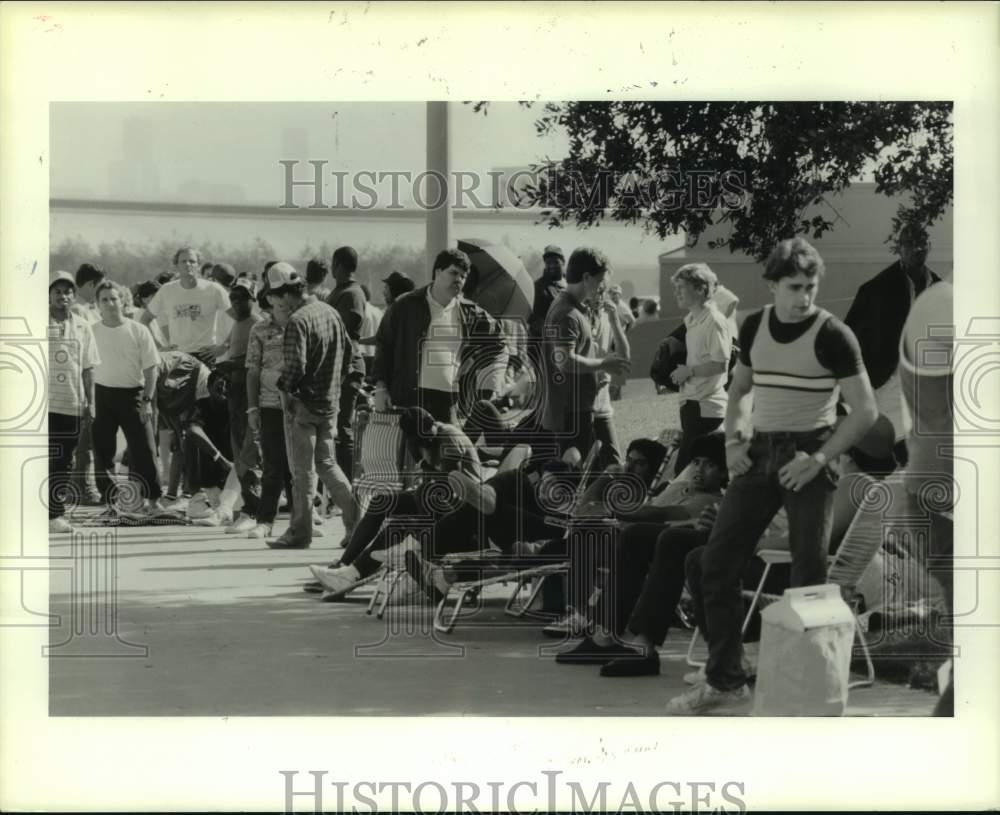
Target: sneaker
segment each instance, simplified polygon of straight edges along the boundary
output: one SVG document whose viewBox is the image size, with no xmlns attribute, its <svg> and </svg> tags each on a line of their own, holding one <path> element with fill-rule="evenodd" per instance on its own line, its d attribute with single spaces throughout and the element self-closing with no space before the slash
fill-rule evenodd
<svg viewBox="0 0 1000 815">
<path fill-rule="evenodd" d="M 311 541 L 294 540 L 287 531 L 283 535 L 278 538 L 271 540 L 266 540 L 266 545 L 272 549 L 304 549 L 309 548 Z"/>
<path fill-rule="evenodd" d="M 332 500 L 327 504 L 326 514 L 325 512 L 327 518 L 338 517 L 342 516 L 342 511 L 340 507 Z"/>
<path fill-rule="evenodd" d="M 312 525 L 315 527 L 322 527 L 324 523 L 324 519 L 318 511 L 314 509 L 312 516 Z"/>
<path fill-rule="evenodd" d="M 201 492 L 189 499 L 187 507 L 187 514 L 190 519 L 194 520 L 206 517 L 212 514 L 213 510 L 212 506 L 205 494 Z"/>
<path fill-rule="evenodd" d="M 704 684 L 707 680 L 705 669 L 704 665 L 699 668 L 699 669 L 685 673 L 682 678 L 684 683 L 690 685 L 697 685 Z"/>
<path fill-rule="evenodd" d="M 62 534 L 71 533 L 73 529 L 69 522 L 62 516 L 50 519 L 49 524 L 49 534 Z"/>
<path fill-rule="evenodd" d="M 248 532 L 247 537 L 254 539 L 264 539 L 272 536 L 272 524 L 258 523 Z"/>
<path fill-rule="evenodd" d="M 309 567 L 313 575 L 325 590 L 324 599 L 335 599 L 346 595 L 364 581 L 359 572 L 353 565 L 334 569 L 318 565 L 313 565 Z"/>
<path fill-rule="evenodd" d="M 256 528 L 256 520 L 251 516 L 241 512 L 234 522 L 224 530 L 226 534 L 242 534 L 250 531 Z"/>
<path fill-rule="evenodd" d="M 426 561 L 415 551 L 405 551 L 404 558 L 406 571 L 414 581 L 418 584 L 429 599 L 436 603 L 440 603 L 446 596 L 450 588 L 450 583 L 445 577 L 443 570 Z"/>
<path fill-rule="evenodd" d="M 370 557 L 377 562 L 382 562 L 387 568 L 400 569 L 405 568 L 405 553 L 411 551 L 420 552 L 420 545 L 413 537 L 408 535 L 401 543 L 387 549 L 375 551 L 369 553 Z"/>
<path fill-rule="evenodd" d="M 737 689 L 726 691 L 718 690 L 706 682 L 695 686 L 685 693 L 670 700 L 665 708 L 668 715 L 699 715 L 715 710 L 733 709 L 742 707 L 752 698 L 749 689 L 744 685 Z"/>
<path fill-rule="evenodd" d="M 558 639 L 563 639 L 582 636 L 589 632 L 589 624 L 586 618 L 573 609 L 559 620 L 544 627 L 541 632 L 548 637 Z"/>
<path fill-rule="evenodd" d="M 202 515 L 196 518 L 192 518 L 192 524 L 194 525 L 206 527 L 218 527 L 224 525 L 222 519 L 217 511 L 214 510 L 206 515 Z"/>
</svg>

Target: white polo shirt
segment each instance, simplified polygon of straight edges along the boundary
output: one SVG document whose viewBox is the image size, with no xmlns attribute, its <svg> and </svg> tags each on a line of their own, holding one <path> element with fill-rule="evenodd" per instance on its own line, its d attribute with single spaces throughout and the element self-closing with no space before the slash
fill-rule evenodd
<svg viewBox="0 0 1000 815">
<path fill-rule="evenodd" d="M 728 320 L 723 316 L 713 302 L 709 301 L 703 311 L 694 318 L 689 314 L 683 318 L 687 327 L 686 340 L 686 363 L 690 368 L 709 362 L 719 362 L 728 363 L 731 354 L 732 342 Z M 691 378 L 680 387 L 680 401 L 698 401 L 701 418 L 721 418 L 725 416 L 728 398 L 725 389 L 727 371 L 711 376 L 696 376 Z"/>
<path fill-rule="evenodd" d="M 461 316 L 457 297 L 446 306 L 441 306 L 433 297 L 428 286 L 427 299 L 430 310 L 431 319 L 427 334 L 422 345 L 420 359 L 419 388 L 453 393 L 458 391 L 458 382 L 459 354 L 462 336 L 461 325 Z"/>
</svg>

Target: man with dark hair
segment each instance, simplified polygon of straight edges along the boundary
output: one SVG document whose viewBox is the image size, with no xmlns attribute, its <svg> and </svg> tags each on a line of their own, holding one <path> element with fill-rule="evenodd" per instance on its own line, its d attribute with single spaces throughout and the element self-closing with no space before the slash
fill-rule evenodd
<svg viewBox="0 0 1000 815">
<path fill-rule="evenodd" d="M 225 313 L 230 306 L 226 290 L 217 283 L 198 276 L 200 257 L 197 251 L 189 247 L 183 247 L 175 253 L 174 262 L 180 273 L 179 279 L 163 285 L 146 307 L 140 321 L 144 326 L 157 319 L 169 350 L 180 350 L 210 362 L 214 362 L 214 349 L 227 338 L 232 321 Z"/>
<path fill-rule="evenodd" d="M 594 409 L 602 374 L 619 375 L 628 372 L 629 362 L 615 353 L 598 358 L 591 323 L 591 311 L 587 303 L 601 300 L 611 273 L 607 258 L 598 249 L 580 248 L 572 253 L 567 266 L 566 287 L 549 308 L 543 328 L 542 358 L 548 392 L 542 422 L 543 429 L 556 436 L 561 453 L 575 447 L 585 457 L 594 440 Z"/>
<path fill-rule="evenodd" d="M 566 282 L 564 273 L 565 259 L 562 249 L 555 245 L 550 245 L 545 248 L 542 256 L 544 264 L 542 274 L 534 283 L 534 296 L 532 313 L 529 319 L 529 333 L 536 338 L 540 338 L 543 326 L 549 309 L 554 301 L 566 289 Z"/>
<path fill-rule="evenodd" d="M 902 227 L 893 250 L 899 259 L 870 280 L 860 286 L 844 321 L 857 337 L 880 412 L 888 417 L 895 427 L 897 441 L 896 456 L 902 465 L 907 459 L 898 368 L 900 337 L 913 301 L 928 287 L 941 282 L 940 277 L 925 266 L 930 244 L 926 230 L 918 223 L 909 222 Z"/>
<path fill-rule="evenodd" d="M 306 277 L 307 291 L 314 296 L 321 300 L 325 301 L 329 298 L 331 291 L 326 285 L 327 278 L 330 274 L 330 267 L 325 259 L 318 257 L 313 257 L 307 262 L 306 271 Z"/>
<path fill-rule="evenodd" d="M 48 394 L 49 470 L 49 533 L 67 533 L 73 530 L 66 519 L 63 500 L 70 476 L 74 452 L 86 416 L 88 425 L 94 409 L 94 391 L 93 370 L 100 360 L 90 325 L 86 319 L 72 312 L 71 307 L 76 287 L 73 277 L 66 271 L 53 272 L 49 286 L 48 356 L 49 360 Z"/>
<path fill-rule="evenodd" d="M 422 406 L 439 422 L 456 424 L 458 403 L 472 407 L 478 395 L 489 399 L 502 383 L 508 355 L 501 325 L 478 305 L 462 297 L 461 292 L 470 268 L 469 257 L 459 249 L 448 249 L 439 253 L 432 265 L 432 283 L 398 298 L 386 312 L 377 332 L 374 371 L 376 409 Z M 476 377 L 485 370 L 492 381 L 480 383 Z"/>
<path fill-rule="evenodd" d="M 92 439 L 92 411 L 83 413 L 76 450 L 73 481 L 74 487 L 84 503 L 100 504 L 100 494 L 96 485 L 94 470 Z M 77 271 L 75 277 L 76 302 L 69 307 L 72 313 L 85 320 L 92 325 L 102 319 L 95 298 L 96 287 L 105 279 L 106 273 L 102 268 L 90 263 L 82 263 Z"/>
<path fill-rule="evenodd" d="M 101 362 L 94 369 L 96 410 L 93 431 L 97 479 L 103 502 L 112 510 L 113 473 L 118 431 L 123 430 L 130 458 L 130 473 L 138 482 L 150 509 L 158 508 L 161 492 L 155 460 L 152 418 L 160 359 L 151 334 L 144 326 L 123 316 L 121 288 L 107 279 L 97 287 L 97 299 L 103 319 L 92 328 Z"/>
<path fill-rule="evenodd" d="M 351 344 L 339 313 L 306 292 L 306 281 L 288 263 L 277 263 L 266 272 L 271 301 L 279 304 L 290 313 L 284 335 L 284 369 L 277 383 L 282 398 L 294 495 L 291 524 L 285 534 L 267 544 L 271 548 L 291 549 L 308 548 L 314 535 L 312 510 L 315 492 L 314 481 L 317 471 L 329 494 L 341 509 L 348 538 L 355 522 L 355 509 L 349 481 L 335 460 L 334 439 L 342 385 L 350 376 Z"/>
<path fill-rule="evenodd" d="M 875 401 L 856 339 L 850 329 L 814 302 L 825 267 L 817 251 L 802 237 L 780 242 L 768 258 L 764 276 L 775 302 L 748 316 L 740 331 L 740 355 L 730 385 L 725 423 L 727 465 L 731 480 L 703 554 L 701 583 L 709 654 L 705 683 L 670 701 L 667 712 L 680 715 L 697 715 L 710 710 L 744 704 L 750 696 L 742 660 L 742 606 L 740 576 L 765 529 L 782 506 L 787 510 L 792 558 L 791 583 L 794 588 L 825 583 L 837 473 L 828 465 L 857 443 L 877 420 Z M 839 391 L 851 413 L 834 429 Z M 752 437 L 746 438 L 746 428 L 752 425 Z"/>
<path fill-rule="evenodd" d="M 96 302 L 96 288 L 106 277 L 105 271 L 100 267 L 90 263 L 82 263 L 75 274 L 76 295 L 77 301 L 72 307 L 74 313 L 92 323 L 100 321 L 101 315 Z"/>
<path fill-rule="evenodd" d="M 415 284 L 413 280 L 406 275 L 394 270 L 387 278 L 383 279 L 383 295 L 387 308 L 397 299 L 401 296 L 415 289 Z"/>
<path fill-rule="evenodd" d="M 349 246 L 341 246 L 333 253 L 331 265 L 335 286 L 325 301 L 338 312 L 346 329 L 351 345 L 349 379 L 341 391 L 337 423 L 336 452 L 338 464 L 349 479 L 353 476 L 353 425 L 356 402 L 360 385 L 366 373 L 360 345 L 361 331 L 365 314 L 365 296 L 355 277 L 358 266 L 357 252 Z"/>
</svg>

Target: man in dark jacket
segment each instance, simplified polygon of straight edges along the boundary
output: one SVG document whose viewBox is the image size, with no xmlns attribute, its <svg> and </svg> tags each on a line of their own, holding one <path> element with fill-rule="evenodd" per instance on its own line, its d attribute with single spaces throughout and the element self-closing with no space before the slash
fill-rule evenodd
<svg viewBox="0 0 1000 815">
<path fill-rule="evenodd" d="M 417 406 L 425 408 L 437 421 L 452 424 L 456 423 L 458 403 L 470 408 L 477 398 L 489 399 L 500 386 L 506 367 L 508 354 L 500 323 L 479 306 L 460 295 L 471 265 L 468 256 L 459 250 L 451 249 L 440 252 L 433 263 L 431 284 L 399 297 L 386 312 L 377 333 L 374 369 L 376 410 Z"/>
<path fill-rule="evenodd" d="M 930 247 L 926 229 L 915 223 L 907 223 L 901 230 L 894 250 L 900 259 L 860 287 L 844 321 L 857 337 L 880 411 L 893 422 L 898 443 L 896 454 L 901 463 L 905 463 L 906 456 L 901 415 L 901 400 L 897 373 L 900 337 L 914 299 L 930 286 L 941 281 L 925 264 Z"/>
<path fill-rule="evenodd" d="M 553 302 L 566 287 L 565 272 L 564 274 L 565 258 L 560 247 L 553 245 L 548 245 L 543 252 L 544 273 L 534 282 L 534 295 L 532 315 L 529 319 L 529 329 L 532 337 L 541 337 L 542 330 L 548 310 Z"/>
</svg>

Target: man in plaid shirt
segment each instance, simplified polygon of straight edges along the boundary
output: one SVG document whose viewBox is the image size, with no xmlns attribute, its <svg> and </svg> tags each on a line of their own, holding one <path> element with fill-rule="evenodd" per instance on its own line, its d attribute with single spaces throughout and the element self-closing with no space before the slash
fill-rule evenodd
<svg viewBox="0 0 1000 815">
<path fill-rule="evenodd" d="M 348 537 L 356 520 L 349 479 L 335 461 L 334 440 L 343 378 L 347 376 L 351 357 L 351 344 L 341 318 L 333 308 L 307 293 L 306 282 L 288 263 L 277 263 L 267 271 L 271 299 L 282 304 L 290 313 L 283 344 L 284 370 L 277 384 L 282 397 L 288 453 L 293 482 L 293 510 L 290 527 L 281 537 L 267 543 L 270 548 L 308 548 L 313 535 L 312 510 L 315 492 L 313 483 L 317 473 L 342 511 Z"/>
</svg>

